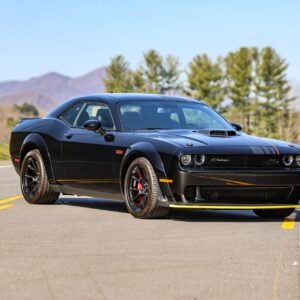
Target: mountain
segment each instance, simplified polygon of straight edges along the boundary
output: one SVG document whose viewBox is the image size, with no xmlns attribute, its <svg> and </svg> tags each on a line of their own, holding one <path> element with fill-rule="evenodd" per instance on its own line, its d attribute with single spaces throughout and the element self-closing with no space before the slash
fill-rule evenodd
<svg viewBox="0 0 300 300">
<path fill-rule="evenodd" d="M 81 95 L 101 93 L 105 91 L 103 80 L 106 74 L 106 69 L 103 67 L 94 70 L 88 73 L 78 77 L 71 77 L 60 74 L 56 72 L 52 72 L 22 81 L 10 81 L 0 82 L 0 103 L 17 104 L 25 102 L 28 102 L 38 107 L 40 111 L 47 112 L 61 102 L 73 97 Z"/>
<path fill-rule="evenodd" d="M 52 72 L 23 81 L 16 81 L 18 80 L 0 82 L 0 104 L 20 104 L 24 102 L 28 102 L 38 107 L 39 110 L 44 113 L 50 110 L 63 101 L 80 95 L 101 93 L 105 91 L 103 80 L 106 75 L 106 67 L 101 67 L 78 77 L 70 77 L 56 72 Z M 295 80 L 291 82 L 292 87 L 291 95 L 297 97 L 297 99 L 294 103 L 294 107 L 300 112 L 300 82 Z"/>
</svg>

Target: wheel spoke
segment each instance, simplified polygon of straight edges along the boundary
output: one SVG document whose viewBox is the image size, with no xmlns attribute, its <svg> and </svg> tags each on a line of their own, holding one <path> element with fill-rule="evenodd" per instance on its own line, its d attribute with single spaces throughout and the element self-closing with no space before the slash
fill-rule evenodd
<svg viewBox="0 0 300 300">
<path fill-rule="evenodd" d="M 145 182 L 143 178 L 137 178 L 137 177 L 133 175 L 132 178 L 132 179 L 137 181 L 143 183 Z"/>
<path fill-rule="evenodd" d="M 31 193 L 33 193 L 37 190 L 38 186 L 38 184 L 37 184 L 32 188 Z"/>
<path fill-rule="evenodd" d="M 36 173 L 36 172 L 33 166 L 29 164 L 27 166 L 28 170 L 29 168 L 32 172 Z"/>
<path fill-rule="evenodd" d="M 36 183 L 38 182 L 32 181 L 31 182 L 27 184 L 28 189 L 29 188 L 38 184 Z"/>
<path fill-rule="evenodd" d="M 39 169 L 37 163 L 35 159 L 32 159 L 32 165 L 36 173 L 37 173 Z"/>
<path fill-rule="evenodd" d="M 146 194 L 143 194 L 143 196 L 141 200 L 140 200 L 138 204 L 140 208 L 144 209 L 142 208 L 144 208 L 146 204 L 146 200 L 147 198 Z"/>
<path fill-rule="evenodd" d="M 134 199 L 132 201 L 133 203 L 137 203 L 138 198 L 142 195 L 137 194 L 139 195 L 136 195 Z"/>
<path fill-rule="evenodd" d="M 140 168 L 137 167 L 135 171 L 136 171 L 137 174 L 139 179 L 142 179 L 143 177 L 141 173 Z"/>
<path fill-rule="evenodd" d="M 144 195 L 141 194 L 137 195 L 134 199 L 133 204 L 134 202 L 135 206 L 141 209 L 145 207 L 145 200 L 146 200 Z"/>
</svg>

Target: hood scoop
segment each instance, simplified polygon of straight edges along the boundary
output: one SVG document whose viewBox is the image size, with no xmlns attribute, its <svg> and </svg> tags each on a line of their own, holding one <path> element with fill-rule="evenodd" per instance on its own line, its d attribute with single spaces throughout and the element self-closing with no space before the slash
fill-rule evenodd
<svg viewBox="0 0 300 300">
<path fill-rule="evenodd" d="M 236 136 L 236 131 L 232 130 L 210 130 L 207 132 L 209 136 L 217 137 L 221 137 Z"/>
</svg>

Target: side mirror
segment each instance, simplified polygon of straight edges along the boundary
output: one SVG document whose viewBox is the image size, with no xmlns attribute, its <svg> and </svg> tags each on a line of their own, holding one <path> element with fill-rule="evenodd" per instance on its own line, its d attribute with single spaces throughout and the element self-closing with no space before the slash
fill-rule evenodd
<svg viewBox="0 0 300 300">
<path fill-rule="evenodd" d="M 85 124 L 83 125 L 84 129 L 91 131 L 98 131 L 101 135 L 105 135 L 106 133 L 104 129 L 102 129 L 101 124 L 101 122 L 97 120 L 89 120 L 83 123 Z"/>
<path fill-rule="evenodd" d="M 241 125 L 237 123 L 231 123 L 231 124 L 234 128 L 236 131 L 242 131 L 242 129 L 243 129 Z"/>
</svg>

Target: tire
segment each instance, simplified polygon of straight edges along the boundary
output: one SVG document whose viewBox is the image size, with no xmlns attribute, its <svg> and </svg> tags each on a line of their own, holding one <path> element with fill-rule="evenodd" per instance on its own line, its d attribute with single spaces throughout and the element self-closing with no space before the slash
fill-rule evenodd
<svg viewBox="0 0 300 300">
<path fill-rule="evenodd" d="M 125 199 L 125 203 L 130 214 L 137 218 L 145 219 L 154 218 L 161 218 L 167 216 L 169 212 L 169 208 L 165 207 L 159 206 L 158 200 L 158 196 L 160 192 L 160 188 L 158 182 L 157 177 L 151 164 L 146 158 L 141 157 L 134 160 L 130 165 L 126 173 L 124 184 Z"/>
<path fill-rule="evenodd" d="M 293 208 L 288 208 L 286 209 L 261 209 L 253 210 L 256 215 L 260 217 L 267 218 L 284 218 L 288 216 L 293 213 L 295 209 Z"/>
<path fill-rule="evenodd" d="M 22 193 L 24 198 L 28 203 L 33 204 L 51 204 L 55 203 L 59 196 L 59 193 L 54 192 L 49 184 L 48 179 L 43 160 L 40 153 L 38 149 L 34 149 L 27 153 L 22 163 L 20 178 L 21 188 Z"/>
</svg>

